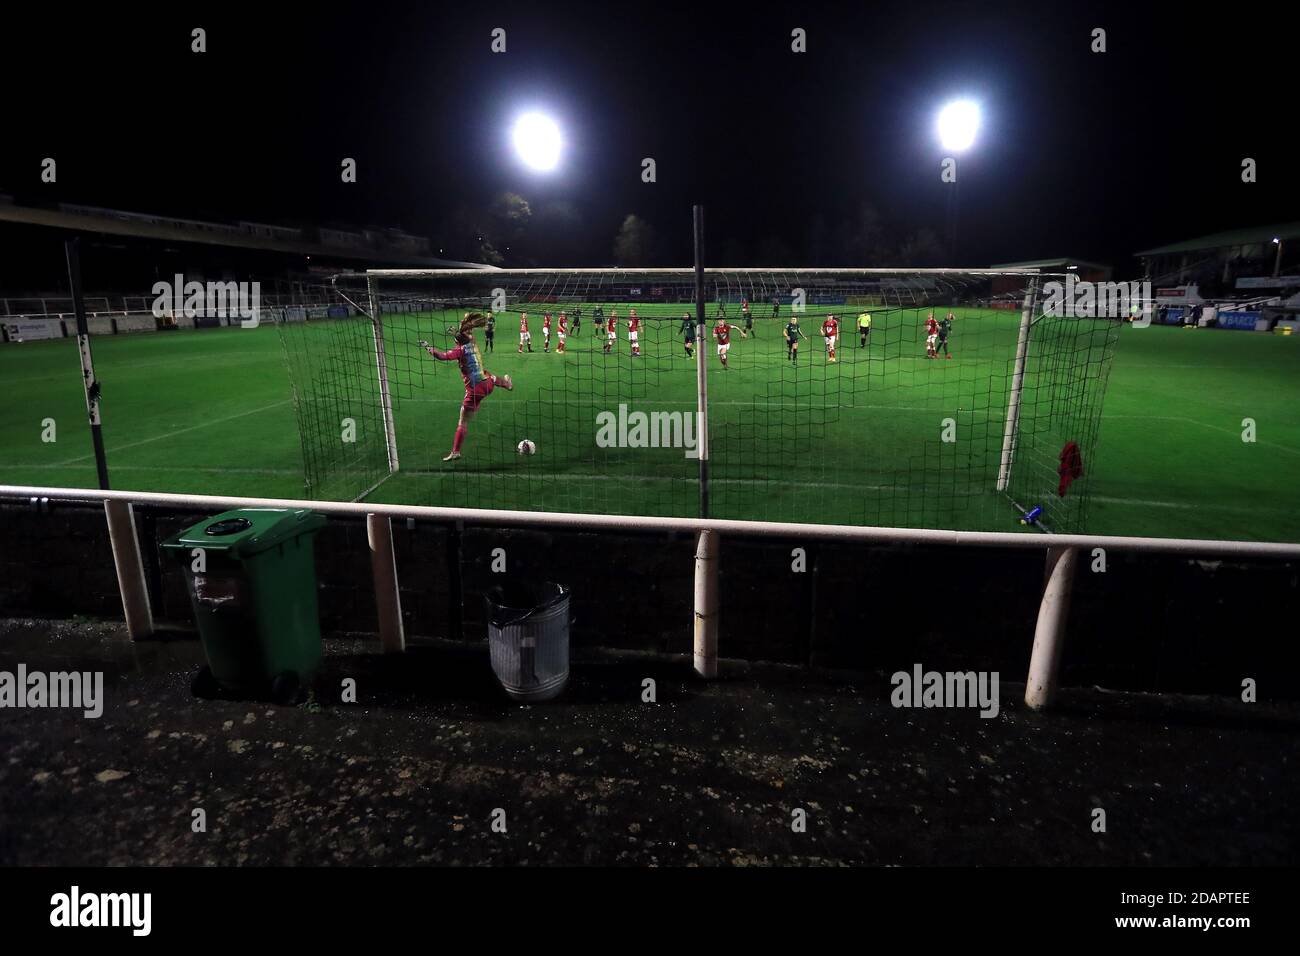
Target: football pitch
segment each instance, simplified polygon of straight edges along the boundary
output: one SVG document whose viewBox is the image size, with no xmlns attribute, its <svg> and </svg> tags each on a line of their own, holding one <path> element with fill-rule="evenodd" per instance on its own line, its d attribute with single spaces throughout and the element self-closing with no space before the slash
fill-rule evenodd
<svg viewBox="0 0 1300 956">
<path fill-rule="evenodd" d="M 728 370 L 708 342 L 712 515 L 733 518 L 1020 530 L 1013 507 L 993 489 L 1019 314 L 958 309 L 950 359 L 926 359 L 916 314 L 880 310 L 865 349 L 846 320 L 836 364 L 827 364 L 818 315 L 805 316 L 798 361 L 788 361 L 779 321 L 762 314 L 748 339 L 733 331 Z M 564 354 L 543 353 L 540 314 L 530 316 L 533 352 L 518 353 L 517 314 L 503 313 L 485 366 L 517 386 L 488 395 L 471 425 L 462 460 L 445 464 L 463 391 L 455 363 L 435 363 L 415 343 L 425 337 L 446 348 L 446 314 L 405 316 L 386 333 L 401 470 L 369 495 L 374 501 L 559 511 L 693 515 L 698 507 L 698 462 L 687 447 L 638 447 L 631 412 L 657 411 L 688 440 L 694 432 L 695 363 L 683 353 L 679 306 L 642 306 L 641 357 L 629 354 L 625 306 L 619 305 L 620 339 L 608 355 L 587 309 Z M 1294 501 L 1300 470 L 1300 339 L 1226 331 L 1123 327 L 1119 332 L 1101 418 L 1098 452 L 1071 493 L 1088 492 L 1087 530 L 1094 533 L 1300 541 L 1300 512 Z M 302 498 L 304 452 L 284 353 L 294 351 L 333 392 L 320 418 L 346 417 L 355 401 L 361 446 L 375 465 L 373 410 L 364 409 L 367 361 L 364 322 L 333 321 L 280 332 L 273 326 L 95 337 L 110 478 L 117 489 Z M 8 398 L 0 408 L 0 483 L 90 488 L 97 484 L 75 340 L 0 346 L 0 377 Z M 351 498 L 370 482 L 348 471 L 325 497 Z M 330 369 L 344 327 L 353 355 L 345 369 Z M 319 449 L 339 440 L 330 424 L 308 438 Z M 535 457 L 517 456 L 514 445 L 526 437 L 538 443 Z M 954 428 L 956 441 L 939 441 L 943 426 Z M 1055 491 L 1055 474 L 1046 474 L 1043 494 Z M 742 325 L 733 306 L 727 321 Z"/>
</svg>

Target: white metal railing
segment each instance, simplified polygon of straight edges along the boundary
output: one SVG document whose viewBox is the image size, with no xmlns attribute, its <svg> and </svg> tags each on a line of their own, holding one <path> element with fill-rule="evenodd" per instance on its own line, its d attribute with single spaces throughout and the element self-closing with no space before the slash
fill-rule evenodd
<svg viewBox="0 0 1300 956">
<path fill-rule="evenodd" d="M 514 276 L 544 275 L 609 276 L 612 280 L 640 276 L 678 276 L 687 279 L 695 274 L 691 267 L 594 267 L 572 268 L 492 268 L 483 269 L 449 268 L 378 268 L 357 272 L 341 272 L 336 277 L 362 278 L 371 277 L 409 278 L 414 277 L 468 278 L 490 280 Z M 896 267 L 866 268 L 839 267 L 706 267 L 705 276 L 784 273 L 806 275 L 884 276 L 910 274 L 933 276 L 962 275 L 1022 277 L 1027 278 L 1049 275 L 1038 269 L 1015 270 L 947 267 L 931 268 Z"/>
<path fill-rule="evenodd" d="M 75 320 L 75 311 L 70 305 L 65 311 L 54 308 L 47 312 L 35 312 L 8 314 L 0 315 L 0 319 L 7 320 L 20 320 L 33 321 L 48 320 L 52 321 L 63 320 Z M 85 313 L 88 319 L 105 318 L 156 317 L 150 308 L 113 309 L 95 309 L 87 308 Z"/>
<path fill-rule="evenodd" d="M 65 297 L 0 297 L 0 319 L 24 320 L 70 318 L 75 314 L 72 298 Z M 89 296 L 84 299 L 86 316 L 120 317 L 126 315 L 153 314 L 153 305 L 157 297 L 150 295 L 117 295 L 113 296 Z M 260 305 L 267 308 L 305 307 L 340 304 L 338 297 L 324 284 L 303 286 L 302 290 L 290 293 L 262 292 L 259 296 Z"/>
<path fill-rule="evenodd" d="M 75 489 L 38 486 L 0 485 L 0 498 L 94 501 L 117 500 L 129 503 L 205 509 L 254 508 L 301 508 L 339 516 L 363 517 L 368 514 L 442 522 L 612 531 L 673 532 L 716 531 L 729 536 L 801 538 L 879 543 L 906 543 L 1036 550 L 1070 547 L 1153 553 L 1180 553 L 1208 557 L 1258 557 L 1282 559 L 1300 558 L 1300 542 L 1268 542 L 1099 535 L 963 531 L 721 519 L 502 510 L 354 502 L 185 494 L 123 490 Z"/>
<path fill-rule="evenodd" d="M 131 506 L 141 504 L 210 511 L 238 508 L 310 509 L 324 514 L 366 519 L 381 643 L 390 651 L 405 647 L 391 530 L 391 518 L 411 518 L 442 523 L 623 532 L 687 532 L 697 535 L 695 566 L 694 667 L 707 678 L 716 675 L 718 653 L 717 616 L 718 539 L 722 536 L 828 540 L 879 544 L 904 543 L 1046 551 L 1050 569 L 1040 604 L 1026 686 L 1025 702 L 1034 709 L 1049 705 L 1055 689 L 1074 570 L 1080 550 L 1185 554 L 1203 557 L 1233 557 L 1284 560 L 1300 559 L 1300 542 L 1259 542 L 1072 534 L 955 531 L 696 518 L 539 512 L 131 491 L 0 485 L 0 499 L 36 502 L 61 501 L 102 503 L 105 509 L 126 621 L 133 639 L 152 634 L 153 626 Z"/>
</svg>

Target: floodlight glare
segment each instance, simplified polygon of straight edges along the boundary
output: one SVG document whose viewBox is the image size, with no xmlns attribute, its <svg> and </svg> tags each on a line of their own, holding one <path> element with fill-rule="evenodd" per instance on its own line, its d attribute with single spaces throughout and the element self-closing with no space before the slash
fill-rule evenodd
<svg viewBox="0 0 1300 956">
<path fill-rule="evenodd" d="M 554 169 L 558 163 L 561 146 L 561 138 L 558 125 L 549 117 L 538 113 L 529 113 L 519 117 L 514 126 L 512 136 L 513 144 L 522 161 L 533 170 L 544 171 Z"/>
<path fill-rule="evenodd" d="M 967 100 L 961 100 L 948 103 L 939 113 L 937 125 L 940 141 L 945 149 L 956 152 L 967 150 L 973 145 L 980 122 L 980 110 L 977 103 Z"/>
</svg>

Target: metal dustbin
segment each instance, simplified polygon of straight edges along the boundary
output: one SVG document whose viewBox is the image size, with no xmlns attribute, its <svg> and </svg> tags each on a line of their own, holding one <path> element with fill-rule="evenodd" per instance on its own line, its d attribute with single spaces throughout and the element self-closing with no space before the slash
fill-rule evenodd
<svg viewBox="0 0 1300 956">
<path fill-rule="evenodd" d="M 314 557 L 314 534 L 325 522 L 324 517 L 307 510 L 239 509 L 211 517 L 167 539 L 162 545 L 184 568 L 194 614 L 208 665 L 194 678 L 192 689 L 197 696 L 218 696 L 224 693 L 261 697 L 267 695 L 279 703 L 294 703 L 322 658 Z"/>
<path fill-rule="evenodd" d="M 542 702 L 558 696 L 567 684 L 569 672 L 570 590 L 554 581 L 535 584 L 513 582 L 490 590 L 486 596 L 491 666 L 502 687 L 512 699 L 523 702 Z"/>
</svg>

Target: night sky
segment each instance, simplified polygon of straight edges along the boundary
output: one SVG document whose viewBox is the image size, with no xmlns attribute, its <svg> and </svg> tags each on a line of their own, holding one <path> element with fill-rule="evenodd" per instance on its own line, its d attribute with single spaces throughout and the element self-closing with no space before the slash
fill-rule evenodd
<svg viewBox="0 0 1300 956">
<path fill-rule="evenodd" d="M 1067 254 L 1112 262 L 1126 272 L 1135 250 L 1226 228 L 1300 219 L 1300 194 L 1285 163 L 1297 89 L 1281 13 L 1255 9 L 1208 19 L 1195 5 L 1067 4 L 647 4 L 584 8 L 551 3 L 370 4 L 231 4 L 6 10 L 4 148 L 0 153 L 0 189 L 26 201 L 69 201 L 200 218 L 396 226 L 434 238 L 448 256 L 473 257 L 455 223 L 506 189 L 525 196 L 549 234 L 531 253 L 554 265 L 607 265 L 619 223 L 630 212 L 647 219 L 661 237 L 660 264 L 690 263 L 690 204 L 704 202 L 715 264 L 723 248 L 757 266 L 775 249 L 798 265 L 831 261 L 836 230 L 867 202 L 900 237 L 924 228 L 944 236 L 948 200 L 933 121 L 939 105 L 959 94 L 981 100 L 985 122 L 977 147 L 958 160 L 959 226 L 954 266 Z M 509 122 L 525 108 L 543 108 L 562 123 L 567 149 L 559 171 L 547 177 L 523 170 L 508 143 Z M 1258 183 L 1242 184 L 1239 165 L 1246 155 L 1258 160 Z M 58 159 L 58 184 L 39 183 L 40 160 Z M 358 159 L 358 183 L 340 182 L 340 159 Z M 190 53 L 192 27 L 207 29 L 208 53 Z M 808 53 L 790 53 L 790 30 L 807 29 Z M 1106 28 L 1108 52 L 1090 52 L 1091 29 Z M 641 158 L 656 159 L 658 182 L 641 182 Z M 507 53 L 492 54 L 490 32 L 507 30 Z"/>
</svg>

